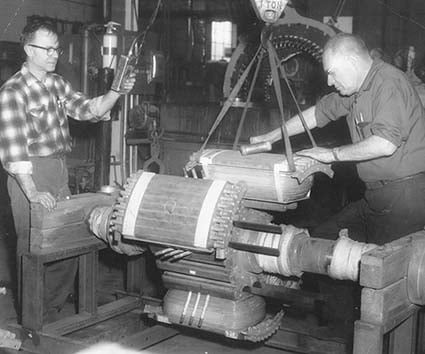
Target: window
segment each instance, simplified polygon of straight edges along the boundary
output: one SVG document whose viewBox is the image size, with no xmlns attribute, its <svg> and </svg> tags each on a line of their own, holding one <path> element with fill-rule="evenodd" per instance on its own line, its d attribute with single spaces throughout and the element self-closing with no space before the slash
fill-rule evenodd
<svg viewBox="0 0 425 354">
<path fill-rule="evenodd" d="M 211 61 L 217 61 L 224 60 L 229 61 L 231 54 L 231 49 L 235 47 L 236 37 L 236 26 L 229 21 L 213 21 L 211 25 Z"/>
</svg>

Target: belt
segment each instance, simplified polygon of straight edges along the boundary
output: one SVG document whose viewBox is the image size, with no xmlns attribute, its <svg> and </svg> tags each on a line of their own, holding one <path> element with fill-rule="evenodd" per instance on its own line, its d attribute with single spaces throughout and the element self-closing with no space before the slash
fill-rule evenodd
<svg viewBox="0 0 425 354">
<path fill-rule="evenodd" d="M 370 182 L 365 182 L 366 188 L 369 189 L 378 189 L 390 184 L 403 182 L 405 181 L 414 179 L 423 176 L 425 176 L 425 171 L 416 174 L 396 179 L 392 180 L 381 180 Z"/>
</svg>

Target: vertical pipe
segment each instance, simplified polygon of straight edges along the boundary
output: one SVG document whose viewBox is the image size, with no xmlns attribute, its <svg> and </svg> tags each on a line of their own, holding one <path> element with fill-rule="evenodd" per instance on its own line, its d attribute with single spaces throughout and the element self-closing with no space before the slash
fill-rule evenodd
<svg viewBox="0 0 425 354">
<path fill-rule="evenodd" d="M 97 123 L 98 127 L 96 134 L 95 145 L 95 161 L 94 184 L 94 189 L 99 190 L 102 185 L 109 184 L 109 179 L 111 159 L 111 143 L 112 123 L 110 119 L 109 121 L 104 121 Z M 109 68 L 103 68 L 99 70 L 99 79 L 98 94 L 105 94 L 110 87 L 114 74 L 114 70 Z M 102 0 L 102 8 L 103 22 L 105 23 L 111 20 L 111 0 Z"/>
<path fill-rule="evenodd" d="M 88 28 L 84 28 L 82 36 L 83 36 L 82 49 L 82 60 L 81 81 L 81 90 L 84 94 L 88 95 L 88 63 L 89 41 L 89 32 Z"/>
<path fill-rule="evenodd" d="M 194 43 L 193 24 L 192 12 L 193 8 L 193 1 L 191 0 L 187 0 L 188 12 L 189 10 L 189 15 L 187 18 L 187 44 L 188 42 L 187 54 L 186 58 L 189 62 L 192 58 L 193 50 Z"/>
<path fill-rule="evenodd" d="M 134 157 L 134 152 L 135 146 L 131 146 L 131 153 L 129 156 L 131 169 L 130 167 L 130 173 L 132 173 L 136 172 L 134 168 L 135 164 Z M 134 100 L 135 96 L 133 95 L 129 95 L 129 105 L 128 109 L 131 110 L 134 106 Z M 128 121 L 127 119 L 127 123 L 126 127 L 128 126 Z M 127 129 L 126 128 L 126 133 L 127 133 Z"/>
<path fill-rule="evenodd" d="M 102 185 L 109 184 L 110 166 L 111 144 L 111 139 L 112 123 L 110 119 L 109 121 L 104 121 L 97 123 L 100 126 L 97 132 L 95 152 L 95 165 L 94 184 L 95 190 L 99 190 Z M 99 90 L 101 94 L 106 93 L 110 86 L 113 78 L 113 69 L 103 68 L 100 72 L 100 84 Z"/>
<path fill-rule="evenodd" d="M 103 0 L 102 5 L 103 22 L 106 23 L 110 21 L 111 21 L 112 9 L 111 10 L 112 1 L 110 0 Z"/>
<path fill-rule="evenodd" d="M 136 172 L 139 168 L 138 167 L 138 154 L 139 148 L 136 144 L 135 151 L 135 155 L 136 153 L 135 160 L 135 170 Z M 134 102 L 133 107 L 138 106 L 140 103 L 140 95 L 134 95 Z"/>
<path fill-rule="evenodd" d="M 387 18 L 387 12 L 388 0 L 382 0 L 384 1 L 384 5 L 382 7 L 382 20 L 381 35 L 382 33 L 381 42 L 381 47 L 384 52 L 386 52 L 386 36 Z"/>
<path fill-rule="evenodd" d="M 122 182 L 124 183 L 128 176 L 126 167 L 127 163 L 127 154 L 126 135 L 127 131 L 126 130 L 128 118 L 129 100 L 129 96 L 125 95 L 123 100 L 122 113 L 122 118 L 120 128 L 120 135 L 121 139 L 120 150 L 120 155 L 121 163 L 120 165 Z"/>
</svg>

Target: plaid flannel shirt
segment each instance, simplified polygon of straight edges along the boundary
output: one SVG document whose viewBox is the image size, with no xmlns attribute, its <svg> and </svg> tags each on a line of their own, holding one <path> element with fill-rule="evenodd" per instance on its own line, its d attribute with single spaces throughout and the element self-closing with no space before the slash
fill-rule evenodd
<svg viewBox="0 0 425 354">
<path fill-rule="evenodd" d="M 25 63 L 20 70 L 4 84 L 0 90 L 0 158 L 5 168 L 12 174 L 21 173 L 32 173 L 32 165 L 29 158 L 39 156 L 48 156 L 53 154 L 69 152 L 72 148 L 67 115 L 78 120 L 91 120 L 95 121 L 109 119 L 109 113 L 102 117 L 97 114 L 102 96 L 89 99 L 81 93 L 73 90 L 70 83 L 57 74 L 51 73 L 47 74 L 43 83 L 30 73 Z"/>
</svg>

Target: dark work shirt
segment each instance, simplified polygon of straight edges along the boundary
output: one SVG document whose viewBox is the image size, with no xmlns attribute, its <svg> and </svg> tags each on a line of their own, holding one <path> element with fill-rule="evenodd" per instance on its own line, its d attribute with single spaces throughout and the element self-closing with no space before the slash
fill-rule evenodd
<svg viewBox="0 0 425 354">
<path fill-rule="evenodd" d="M 424 109 L 416 91 L 403 73 L 395 67 L 380 60 L 375 60 L 372 65 L 358 93 L 348 96 L 342 96 L 337 93 L 332 93 L 322 98 L 316 106 L 316 118 L 318 127 L 322 127 L 331 121 L 346 116 L 347 121 L 353 143 L 359 142 L 372 135 L 382 137 L 397 146 L 396 150 L 391 156 L 378 158 L 371 160 L 359 162 L 357 167 L 360 178 L 367 183 L 380 180 L 392 180 L 408 176 L 425 171 L 425 118 Z"/>
</svg>

